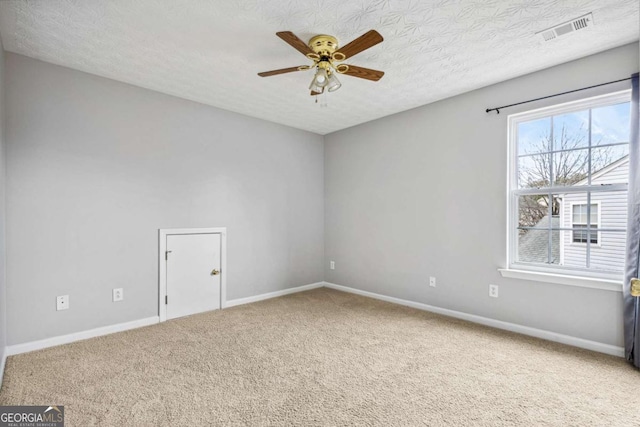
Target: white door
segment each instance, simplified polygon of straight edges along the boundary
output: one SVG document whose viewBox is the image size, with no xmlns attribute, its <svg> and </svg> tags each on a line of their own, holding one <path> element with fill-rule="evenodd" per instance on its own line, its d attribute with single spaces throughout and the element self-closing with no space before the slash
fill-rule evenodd
<svg viewBox="0 0 640 427">
<path fill-rule="evenodd" d="M 221 297 L 221 238 L 220 233 L 214 234 L 198 234 L 166 235 L 166 318 L 170 319 L 207 311 L 219 309 Z"/>
</svg>

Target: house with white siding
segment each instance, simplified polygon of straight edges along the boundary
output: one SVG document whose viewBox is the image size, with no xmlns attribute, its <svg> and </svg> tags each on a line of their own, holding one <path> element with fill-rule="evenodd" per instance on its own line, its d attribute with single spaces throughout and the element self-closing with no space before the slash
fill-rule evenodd
<svg viewBox="0 0 640 427">
<path fill-rule="evenodd" d="M 623 191 L 591 192 L 591 233 L 587 234 L 587 208 L 588 204 L 585 193 L 566 194 L 562 196 L 560 211 L 560 228 L 565 230 L 560 231 L 560 264 L 570 267 L 583 268 L 587 267 L 621 273 L 624 269 L 627 213 L 627 193 Z M 625 156 L 592 175 L 592 184 L 603 186 L 628 182 L 629 164 L 629 156 Z M 578 186 L 587 184 L 586 180 L 575 184 Z M 587 246 L 587 239 L 591 244 Z"/>
</svg>

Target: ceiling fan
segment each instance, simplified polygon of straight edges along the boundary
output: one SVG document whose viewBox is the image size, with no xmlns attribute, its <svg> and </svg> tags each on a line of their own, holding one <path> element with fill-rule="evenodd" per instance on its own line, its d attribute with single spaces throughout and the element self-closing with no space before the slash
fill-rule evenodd
<svg viewBox="0 0 640 427">
<path fill-rule="evenodd" d="M 348 75 L 373 81 L 377 81 L 383 76 L 385 72 L 342 63 L 338 63 L 351 58 L 357 54 L 383 41 L 383 37 L 376 30 L 371 30 L 341 48 L 336 38 L 329 35 L 318 35 L 310 39 L 308 45 L 290 31 L 277 32 L 276 35 L 314 62 L 312 65 L 305 65 L 258 73 L 260 77 L 265 77 L 292 72 L 309 70 L 315 68 L 316 72 L 309 87 L 312 96 L 321 94 L 326 90 L 332 92 L 340 88 L 341 84 L 335 74 Z"/>
</svg>

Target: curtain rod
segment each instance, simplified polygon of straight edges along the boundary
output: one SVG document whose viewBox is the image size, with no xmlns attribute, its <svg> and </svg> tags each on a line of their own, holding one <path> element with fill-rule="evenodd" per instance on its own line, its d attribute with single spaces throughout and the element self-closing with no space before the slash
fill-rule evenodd
<svg viewBox="0 0 640 427">
<path fill-rule="evenodd" d="M 496 111 L 498 115 L 501 109 L 507 108 L 528 103 L 546 99 L 576 92 L 603 86 L 630 80 L 633 78 L 631 77 L 626 78 L 595 85 L 573 90 L 552 95 L 542 97 L 525 101 L 507 105 L 499 107 L 491 108 L 486 109 L 486 113 L 490 113 L 492 111 Z"/>
</svg>

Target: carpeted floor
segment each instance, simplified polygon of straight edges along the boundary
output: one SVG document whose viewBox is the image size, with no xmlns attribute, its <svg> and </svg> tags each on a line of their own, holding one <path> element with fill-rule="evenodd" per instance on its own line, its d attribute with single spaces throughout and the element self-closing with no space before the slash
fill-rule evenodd
<svg viewBox="0 0 640 427">
<path fill-rule="evenodd" d="M 640 426 L 640 373 L 621 359 L 493 329 L 379 301 L 323 288 L 252 304 L 188 317 L 152 326 L 8 358 L 0 404 L 65 405 L 66 426 L 157 426 L 266 425 L 493 426 L 512 425 L 535 426 Z"/>
</svg>

